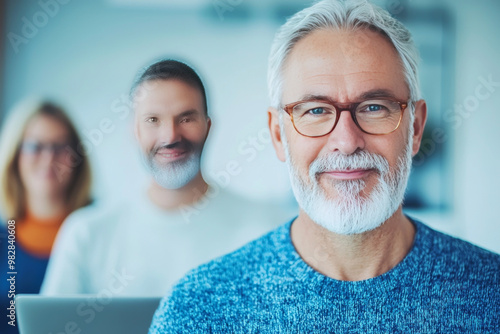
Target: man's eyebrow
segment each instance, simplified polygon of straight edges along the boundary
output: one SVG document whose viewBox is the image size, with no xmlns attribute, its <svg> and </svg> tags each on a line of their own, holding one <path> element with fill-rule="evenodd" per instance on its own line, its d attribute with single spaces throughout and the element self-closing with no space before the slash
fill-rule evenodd
<svg viewBox="0 0 500 334">
<path fill-rule="evenodd" d="M 158 117 L 159 114 L 155 111 L 151 111 L 147 110 L 149 111 L 145 111 L 142 113 L 141 114 L 142 117 Z"/>
<path fill-rule="evenodd" d="M 331 98 L 325 95 L 320 95 L 310 94 L 306 94 L 308 95 L 304 95 L 301 99 L 301 101 L 317 101 L 334 102 Z"/>
<path fill-rule="evenodd" d="M 176 118 L 187 117 L 187 116 L 191 116 L 195 114 L 200 113 L 195 109 L 191 109 L 184 111 L 177 115 Z"/>
<path fill-rule="evenodd" d="M 375 98 L 390 98 L 395 99 L 397 98 L 395 94 L 390 90 L 386 89 L 374 89 L 376 90 L 372 90 L 362 93 L 358 98 L 358 100 L 363 100 Z"/>
</svg>

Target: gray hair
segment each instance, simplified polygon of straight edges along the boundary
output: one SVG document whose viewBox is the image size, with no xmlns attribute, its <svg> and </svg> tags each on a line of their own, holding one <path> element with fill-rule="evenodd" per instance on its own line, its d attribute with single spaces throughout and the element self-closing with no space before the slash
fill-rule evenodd
<svg viewBox="0 0 500 334">
<path fill-rule="evenodd" d="M 387 38 L 394 46 L 401 60 L 406 82 L 410 93 L 410 100 L 414 102 L 421 98 L 417 71 L 419 56 L 410 33 L 402 24 L 383 9 L 365 0 L 323 0 L 297 13 L 292 17 L 280 28 L 275 37 L 270 54 L 268 72 L 268 82 L 271 105 L 278 109 L 281 103 L 283 81 L 282 76 L 282 71 L 288 56 L 296 43 L 314 31 L 320 29 L 328 28 L 333 29 L 355 30 L 361 28 L 373 29 Z"/>
</svg>

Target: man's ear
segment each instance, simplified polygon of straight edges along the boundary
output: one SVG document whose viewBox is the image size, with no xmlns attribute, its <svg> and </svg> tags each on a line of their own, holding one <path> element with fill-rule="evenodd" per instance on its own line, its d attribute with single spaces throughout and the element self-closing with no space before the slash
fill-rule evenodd
<svg viewBox="0 0 500 334">
<path fill-rule="evenodd" d="M 207 134 L 206 132 L 205 140 L 207 139 L 211 128 L 212 123 L 211 122 L 211 118 L 207 116 Z"/>
<path fill-rule="evenodd" d="M 132 126 L 133 126 L 133 130 L 136 141 L 139 141 L 139 128 L 138 121 L 136 117 L 136 115 L 134 115 L 134 118 Z"/>
<path fill-rule="evenodd" d="M 268 124 L 273 145 L 277 155 L 278 159 L 285 163 L 286 159 L 285 150 L 283 143 L 284 138 L 281 137 L 281 133 L 279 123 L 279 111 L 274 108 L 269 107 L 268 112 Z"/>
<path fill-rule="evenodd" d="M 427 117 L 427 108 L 425 100 L 418 100 L 415 105 L 415 115 L 413 125 L 414 132 L 413 139 L 412 156 L 415 156 L 419 151 L 423 135 Z"/>
</svg>

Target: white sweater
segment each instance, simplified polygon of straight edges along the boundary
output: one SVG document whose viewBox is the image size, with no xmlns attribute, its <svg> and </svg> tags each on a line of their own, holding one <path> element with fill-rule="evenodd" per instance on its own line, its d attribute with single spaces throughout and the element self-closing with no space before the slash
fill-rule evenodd
<svg viewBox="0 0 500 334">
<path fill-rule="evenodd" d="M 168 212 L 160 209 L 150 202 L 145 192 L 133 199 L 108 209 L 90 207 L 79 210 L 69 216 L 62 226 L 55 243 L 41 290 L 43 295 L 84 294 L 97 294 L 103 297 L 120 296 L 164 296 L 174 283 L 188 271 L 203 263 L 232 251 L 269 231 L 291 217 L 266 206 L 254 204 L 217 188 L 210 188 L 211 196 L 207 196 L 193 206 L 174 212 Z"/>
</svg>

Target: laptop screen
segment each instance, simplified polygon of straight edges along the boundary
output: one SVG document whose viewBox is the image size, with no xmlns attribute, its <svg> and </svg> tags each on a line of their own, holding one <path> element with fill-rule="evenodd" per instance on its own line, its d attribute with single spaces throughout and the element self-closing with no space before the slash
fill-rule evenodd
<svg viewBox="0 0 500 334">
<path fill-rule="evenodd" d="M 16 296 L 16 303 L 19 329 L 21 334 L 80 334 L 91 333 L 95 334 L 106 333 L 147 333 L 155 311 L 159 304 L 161 298 L 147 297 L 113 297 L 98 295 L 81 295 L 58 297 L 52 297 L 36 295 L 21 295 Z"/>
</svg>

